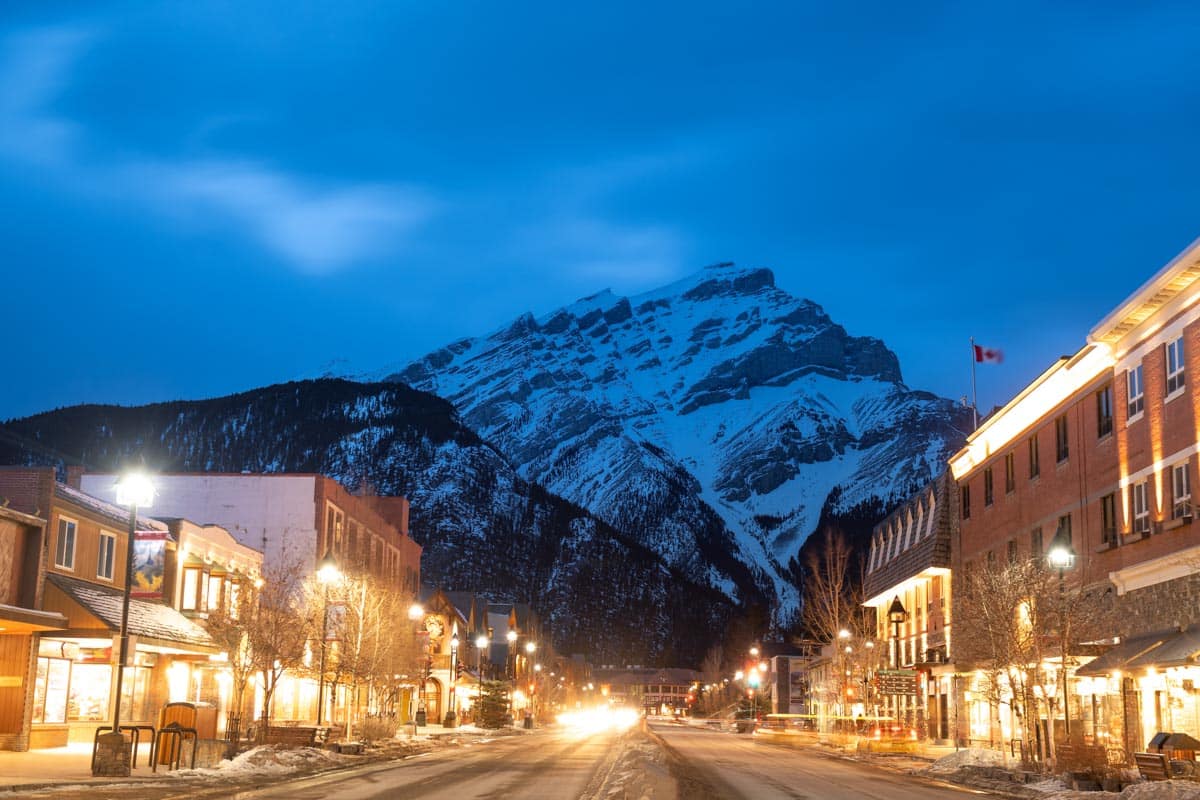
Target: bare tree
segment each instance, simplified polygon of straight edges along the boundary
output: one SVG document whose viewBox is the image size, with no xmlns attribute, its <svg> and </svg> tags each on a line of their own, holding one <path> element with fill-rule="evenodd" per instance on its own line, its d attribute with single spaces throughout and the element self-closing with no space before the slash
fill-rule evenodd
<svg viewBox="0 0 1200 800">
<path fill-rule="evenodd" d="M 832 528 L 825 528 L 820 546 L 808 553 L 805 564 L 805 579 L 802 617 L 806 628 L 817 641 L 828 643 L 835 641 L 842 629 L 848 630 L 855 637 L 871 632 L 862 605 L 864 599 L 861 586 L 853 578 L 854 571 L 853 550 L 842 532 Z"/>
<path fill-rule="evenodd" d="M 1066 675 L 1081 644 L 1105 636 L 1113 621 L 1112 595 L 1103 588 L 1071 586 L 1040 559 L 980 565 L 959 575 L 954 611 L 954 637 L 956 662 L 977 669 L 984 677 L 979 687 L 992 709 L 992 741 L 999 741 L 998 727 L 1002 708 L 1007 705 L 1026 732 L 1025 741 L 1037 740 L 1040 744 L 1039 759 L 1052 766 L 1056 761 L 1056 749 L 1052 723 L 1043 736 L 1030 736 L 1045 712 L 1046 720 L 1054 720 L 1061 708 L 1067 720 L 1071 709 L 1062 706 Z"/>
<path fill-rule="evenodd" d="M 246 695 L 250 678 L 254 673 L 254 665 L 251 657 L 250 630 L 258 602 L 258 594 L 262 579 L 253 583 L 248 580 L 240 581 L 218 609 L 210 612 L 206 625 L 209 635 L 222 650 L 227 660 L 231 678 L 231 697 L 227 722 L 229 729 L 241 724 L 246 708 Z"/>
<path fill-rule="evenodd" d="M 257 591 L 254 603 L 247 610 L 244 619 L 248 660 L 252 670 L 261 677 L 263 690 L 260 735 L 264 734 L 269 719 L 272 699 L 281 677 L 285 671 L 300 667 L 304 662 L 308 633 L 311 628 L 311 620 L 306 616 L 300 590 L 303 571 L 298 561 L 291 565 L 265 570 L 261 587 Z"/>
</svg>

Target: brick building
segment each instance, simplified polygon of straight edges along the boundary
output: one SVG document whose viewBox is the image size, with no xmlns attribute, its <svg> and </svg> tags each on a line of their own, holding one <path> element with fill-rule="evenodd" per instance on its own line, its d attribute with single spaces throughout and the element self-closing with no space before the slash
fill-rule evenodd
<svg viewBox="0 0 1200 800">
<path fill-rule="evenodd" d="M 155 475 L 155 514 L 176 516 L 224 527 L 242 544 L 263 552 L 267 569 L 299 564 L 310 571 L 325 554 L 331 554 L 345 572 L 371 574 L 416 597 L 419 585 L 421 547 L 408 536 L 408 501 L 403 497 L 384 498 L 351 494 L 334 479 L 314 474 L 250 474 L 184 473 Z M 112 496 L 115 476 L 91 473 L 80 476 L 80 487 L 104 499 Z"/>
<path fill-rule="evenodd" d="M 1200 446 L 1200 394 L 1192 387 L 1200 368 L 1200 243 L 1194 243 L 1091 329 L 1083 348 L 1055 363 L 1009 403 L 986 420 L 950 462 L 959 487 L 960 520 L 953 565 L 956 574 L 1026 557 L 1043 558 L 1054 539 L 1069 543 L 1077 558 L 1062 576 L 1072 591 L 1115 594 L 1118 614 L 1109 627 L 1116 646 L 1095 660 L 1087 642 L 1046 668 L 1068 671 L 1066 713 L 1060 705 L 1051 724 L 1061 738 L 1068 727 L 1086 742 L 1141 750 L 1156 730 L 1182 730 L 1200 736 L 1199 673 L 1191 664 L 1200 647 L 1189 627 L 1200 622 L 1200 529 L 1195 525 L 1192 495 Z M 970 704 L 970 737 L 988 739 L 998 724 L 1005 738 L 1020 735 L 1013 720 L 993 718 L 978 703 Z"/>
</svg>

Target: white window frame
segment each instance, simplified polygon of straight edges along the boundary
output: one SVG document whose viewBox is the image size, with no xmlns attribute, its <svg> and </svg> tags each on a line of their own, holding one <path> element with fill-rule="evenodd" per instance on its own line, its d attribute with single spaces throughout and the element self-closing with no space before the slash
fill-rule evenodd
<svg viewBox="0 0 1200 800">
<path fill-rule="evenodd" d="M 190 612 L 203 613 L 205 609 L 205 595 L 207 588 L 207 577 L 203 569 L 197 567 L 187 566 L 182 570 L 181 585 L 180 610 Z"/>
<path fill-rule="evenodd" d="M 1136 367 L 1131 368 L 1127 372 L 1127 422 L 1131 422 L 1142 417 L 1145 403 L 1143 364 L 1139 363 Z"/>
<path fill-rule="evenodd" d="M 1150 529 L 1150 515 L 1148 497 L 1148 481 L 1140 481 L 1131 485 L 1132 533 L 1148 533 Z"/>
<path fill-rule="evenodd" d="M 1186 383 L 1184 349 L 1184 340 L 1182 334 L 1165 345 L 1166 374 L 1166 398 L 1174 397 L 1183 391 Z"/>
<path fill-rule="evenodd" d="M 1172 466 L 1172 519 L 1179 519 L 1185 516 L 1191 516 L 1192 510 L 1191 502 L 1189 466 L 1188 461 Z"/>
<path fill-rule="evenodd" d="M 110 582 L 114 580 L 117 535 L 112 532 L 101 530 L 98 541 L 98 547 L 96 577 Z"/>
<path fill-rule="evenodd" d="M 69 571 L 74 571 L 78 534 L 78 520 L 60 516 L 56 541 L 55 558 L 55 567 Z M 68 525 L 70 529 L 69 537 L 64 535 L 64 529 Z M 69 549 L 63 545 L 69 540 Z"/>
</svg>

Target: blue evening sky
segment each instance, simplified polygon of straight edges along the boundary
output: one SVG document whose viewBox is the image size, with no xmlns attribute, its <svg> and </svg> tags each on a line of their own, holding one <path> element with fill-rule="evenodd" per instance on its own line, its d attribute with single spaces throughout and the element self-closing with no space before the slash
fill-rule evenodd
<svg viewBox="0 0 1200 800">
<path fill-rule="evenodd" d="M 132 403 L 211 396 L 324 372 L 371 372 L 421 355 L 456 338 L 487 333 L 527 309 L 539 315 L 607 287 L 620 294 L 643 292 L 718 260 L 772 268 L 782 288 L 817 301 L 853 334 L 881 337 L 898 355 L 908 384 L 956 398 L 969 393 L 968 337 L 1006 352 L 1005 364 L 979 368 L 980 407 L 1005 401 L 1060 354 L 1076 350 L 1093 324 L 1200 233 L 1200 61 L 1200 7 L 1193 3 L 706 3 L 224 2 L 25 4 L 0 5 L 0 294 L 4 323 L 0 419 L 82 402 Z"/>
</svg>

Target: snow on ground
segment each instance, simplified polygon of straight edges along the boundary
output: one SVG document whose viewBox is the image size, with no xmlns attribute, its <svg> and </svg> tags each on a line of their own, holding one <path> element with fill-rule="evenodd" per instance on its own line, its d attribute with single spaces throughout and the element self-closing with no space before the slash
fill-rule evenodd
<svg viewBox="0 0 1200 800">
<path fill-rule="evenodd" d="M 1137 784 L 1126 788 L 1119 796 L 1120 800 L 1200 800 L 1200 782 L 1186 781 L 1161 781 Z M 1105 796 L 1090 792 L 1092 800 Z"/>
<path fill-rule="evenodd" d="M 1000 751 L 982 748 L 970 748 L 961 750 L 938 759 L 929 767 L 929 771 L 941 773 L 953 772 L 964 766 L 989 766 L 1002 767 L 1006 766 L 1004 756 Z"/>
<path fill-rule="evenodd" d="M 182 769 L 170 773 L 172 777 L 181 778 L 210 776 L 231 777 L 244 774 L 265 775 L 280 775 L 298 772 L 308 772 L 342 766 L 352 762 L 361 762 L 361 757 L 339 754 L 331 751 L 310 747 L 292 748 L 273 745 L 263 745 L 240 754 L 231 760 L 224 760 L 212 768 Z"/>
</svg>

